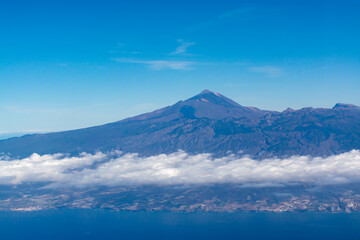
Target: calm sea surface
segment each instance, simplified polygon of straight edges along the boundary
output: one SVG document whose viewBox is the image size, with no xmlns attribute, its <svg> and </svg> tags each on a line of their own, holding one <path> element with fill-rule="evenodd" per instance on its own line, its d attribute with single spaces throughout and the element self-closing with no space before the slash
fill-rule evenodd
<svg viewBox="0 0 360 240">
<path fill-rule="evenodd" d="M 11 239 L 116 239 L 307 239 L 360 239 L 360 214 L 331 214 L 309 213 L 223 213 L 180 213 L 158 212 L 114 212 L 99 210 L 51 210 L 49 211 L 27 212 L 0 212 L 0 239 L 4 240 Z"/>
</svg>

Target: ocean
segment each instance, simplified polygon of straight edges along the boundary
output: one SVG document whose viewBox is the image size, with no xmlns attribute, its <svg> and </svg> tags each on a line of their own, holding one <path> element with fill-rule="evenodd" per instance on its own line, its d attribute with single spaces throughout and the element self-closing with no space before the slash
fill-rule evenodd
<svg viewBox="0 0 360 240">
<path fill-rule="evenodd" d="M 360 213 L 345 214 L 313 213 L 267 213 L 249 212 L 227 213 L 201 213 L 143 212 L 115 212 L 103 210 L 79 210 L 59 209 L 30 212 L 0 212 L 0 232 L 2 240 L 23 239 L 45 239 L 49 240 L 60 239 L 100 239 L 104 240 L 111 239 L 240 239 L 307 239 L 360 239 Z"/>
</svg>

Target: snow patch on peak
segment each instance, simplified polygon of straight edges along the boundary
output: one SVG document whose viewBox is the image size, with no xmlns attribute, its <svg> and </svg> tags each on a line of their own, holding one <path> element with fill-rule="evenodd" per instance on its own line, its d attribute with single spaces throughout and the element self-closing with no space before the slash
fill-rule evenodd
<svg viewBox="0 0 360 240">
<path fill-rule="evenodd" d="M 211 92 L 214 94 L 219 97 L 221 97 L 221 95 L 220 94 L 216 92 Z"/>
</svg>

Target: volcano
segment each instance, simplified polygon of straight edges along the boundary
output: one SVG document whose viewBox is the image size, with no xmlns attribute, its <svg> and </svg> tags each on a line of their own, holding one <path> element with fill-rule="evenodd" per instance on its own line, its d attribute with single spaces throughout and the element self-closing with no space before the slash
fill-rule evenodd
<svg viewBox="0 0 360 240">
<path fill-rule="evenodd" d="M 12 158 L 25 157 L 33 153 L 44 154 L 64 153 L 77 154 L 84 152 L 90 153 L 99 151 L 106 152 L 114 150 L 135 153 L 145 156 L 150 156 L 165 153 L 170 153 L 182 150 L 191 154 L 206 153 L 211 153 L 216 156 L 224 156 L 229 154 L 248 155 L 259 159 L 271 157 L 285 157 L 295 155 L 325 156 L 341 153 L 360 148 L 360 107 L 354 105 L 338 103 L 332 109 L 322 108 L 306 108 L 295 110 L 289 108 L 282 112 L 261 110 L 254 107 L 245 107 L 226 97 L 216 92 L 205 90 L 193 97 L 155 111 L 104 125 L 68 131 L 42 134 L 35 134 L 12 138 L 0 141 L 0 153 L 8 155 Z"/>
</svg>

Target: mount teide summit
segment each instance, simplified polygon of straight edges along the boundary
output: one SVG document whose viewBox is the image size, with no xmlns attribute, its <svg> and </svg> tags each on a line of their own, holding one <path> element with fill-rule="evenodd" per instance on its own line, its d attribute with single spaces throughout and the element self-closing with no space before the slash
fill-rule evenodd
<svg viewBox="0 0 360 240">
<path fill-rule="evenodd" d="M 151 113 L 147 113 L 139 116 L 127 119 L 128 120 L 151 120 L 156 121 L 156 119 L 161 120 L 171 120 L 180 118 L 193 119 L 205 118 L 219 120 L 229 118 L 246 118 L 250 120 L 257 120 L 269 112 L 267 111 L 261 111 L 260 109 L 242 106 L 230 99 L 218 93 L 207 90 L 204 90 L 199 94 L 191 98 L 184 101 L 180 101 L 174 105 L 160 109 Z"/>
<path fill-rule="evenodd" d="M 288 109 L 282 112 L 266 111 L 251 107 L 245 107 L 218 93 L 206 90 L 189 99 L 161 109 L 117 122 L 89 128 L 55 133 L 27 135 L 0 141 L 0 153 L 8 154 L 14 158 L 27 156 L 35 152 L 41 154 L 64 153 L 76 154 L 81 152 L 110 151 L 115 149 L 127 152 L 134 152 L 146 156 L 174 152 L 180 149 L 192 154 L 201 153 L 212 153 L 217 156 L 222 156 L 230 153 L 241 154 L 248 154 L 258 158 L 275 157 L 273 156 L 283 157 L 293 155 L 302 155 L 323 156 L 336 154 L 360 148 L 360 107 L 348 104 L 336 104 L 333 109 L 318 108 L 305 108 L 298 110 Z"/>
</svg>

